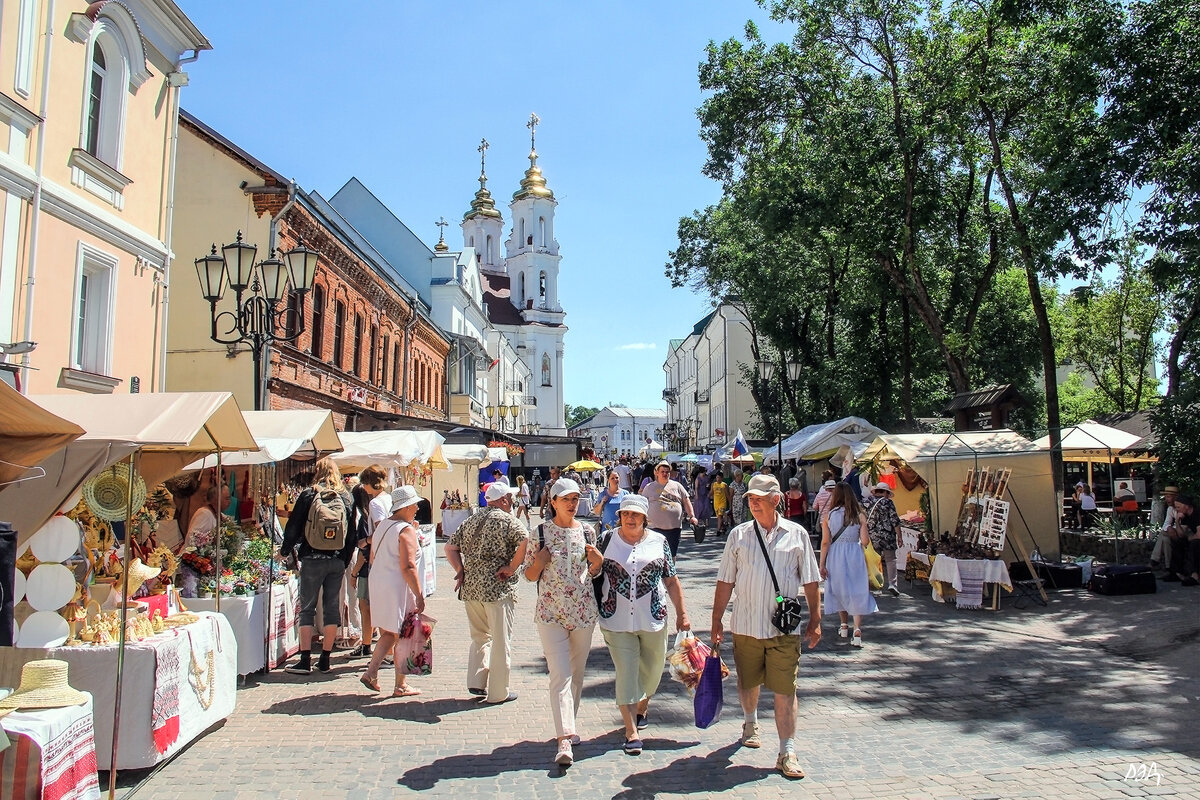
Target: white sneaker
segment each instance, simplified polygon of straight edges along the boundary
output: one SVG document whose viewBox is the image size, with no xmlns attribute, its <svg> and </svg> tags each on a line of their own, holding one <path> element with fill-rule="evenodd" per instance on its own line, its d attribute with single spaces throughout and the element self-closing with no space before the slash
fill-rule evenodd
<svg viewBox="0 0 1200 800">
<path fill-rule="evenodd" d="M 841 624 L 838 629 L 838 638 L 846 639 L 849 635 L 849 627 L 845 624 Z"/>
<path fill-rule="evenodd" d="M 562 766 L 570 766 L 573 762 L 573 753 L 570 739 L 563 739 L 559 741 L 555 762 Z"/>
<path fill-rule="evenodd" d="M 856 629 L 853 634 L 853 636 L 850 641 L 850 645 L 853 647 L 862 648 L 862 641 L 861 632 Z"/>
<path fill-rule="evenodd" d="M 894 597 L 899 597 L 900 593 L 895 585 L 887 587 L 887 591 Z"/>
</svg>

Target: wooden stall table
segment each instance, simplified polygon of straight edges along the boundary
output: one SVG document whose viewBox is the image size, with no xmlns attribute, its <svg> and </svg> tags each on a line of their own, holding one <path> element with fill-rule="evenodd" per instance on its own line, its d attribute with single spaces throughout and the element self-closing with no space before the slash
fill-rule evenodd
<svg viewBox="0 0 1200 800">
<path fill-rule="evenodd" d="M 274 585 L 271 590 L 272 626 L 268 642 L 266 613 L 267 593 L 261 593 L 251 596 L 223 595 L 220 600 L 221 614 L 227 618 L 237 644 L 237 675 L 243 676 L 262 670 L 268 665 L 273 669 L 299 651 L 298 605 L 299 601 L 298 581 L 293 577 L 287 583 Z M 184 598 L 185 606 L 194 611 L 216 612 L 216 600 L 212 598 Z"/>
<path fill-rule="evenodd" d="M 169 758 L 210 727 L 229 716 L 235 707 L 237 676 L 237 642 L 225 616 L 196 611 L 200 619 L 189 625 L 177 627 L 139 642 L 126 644 L 117 769 L 148 768 Z M 97 765 L 101 770 L 110 770 L 118 647 L 114 645 L 38 649 L 2 648 L 22 663 L 39 658 L 55 658 L 68 662 L 71 686 L 91 694 L 95 703 L 93 716 Z M 5 663 L 6 672 L 12 672 L 12 663 Z"/>
<path fill-rule="evenodd" d="M 932 558 L 929 578 L 935 601 L 944 602 L 948 594 L 943 585 L 949 585 L 955 593 L 956 604 L 959 608 L 976 609 L 983 607 L 983 584 L 993 584 L 991 610 L 997 610 L 999 606 L 999 594 L 998 587 L 1002 586 L 1011 593 L 1012 585 L 1006 562 L 998 559 L 956 559 L 941 554 Z"/>
<path fill-rule="evenodd" d="M 11 712 L 0 723 L 12 744 L 0 754 L 0 797 L 5 800 L 90 800 L 100 797 L 94 736 L 92 699 L 89 694 L 86 703 L 58 708 L 32 709 Z M 71 683 L 78 684 L 77 676 L 71 674 Z"/>
</svg>

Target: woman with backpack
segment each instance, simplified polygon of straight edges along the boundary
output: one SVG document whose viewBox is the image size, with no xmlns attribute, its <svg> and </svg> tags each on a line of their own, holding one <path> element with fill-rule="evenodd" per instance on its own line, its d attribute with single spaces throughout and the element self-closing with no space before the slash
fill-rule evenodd
<svg viewBox="0 0 1200 800">
<path fill-rule="evenodd" d="M 549 503 L 554 515 L 536 527 L 523 571 L 526 579 L 539 583 L 535 619 L 550 674 L 550 704 L 557 740 L 556 763 L 564 767 L 573 763 L 572 745 L 580 740 L 574 724 L 581 697 L 583 677 L 597 616 L 593 579 L 599 575 L 603 558 L 596 546 L 596 532 L 574 518 L 582 490 L 573 480 L 561 478 L 549 487 Z"/>
<path fill-rule="evenodd" d="M 667 645 L 667 597 L 675 608 L 675 631 L 691 630 L 671 549 L 664 535 L 647 527 L 649 503 L 646 497 L 630 494 L 623 499 L 619 512 L 620 524 L 601 541 L 603 578 L 599 606 L 600 626 L 614 664 L 615 674 L 615 696 L 625 727 L 624 753 L 639 756 L 643 745 L 638 732 L 648 726 L 648 702 L 659 686 L 664 668 Z"/>
</svg>

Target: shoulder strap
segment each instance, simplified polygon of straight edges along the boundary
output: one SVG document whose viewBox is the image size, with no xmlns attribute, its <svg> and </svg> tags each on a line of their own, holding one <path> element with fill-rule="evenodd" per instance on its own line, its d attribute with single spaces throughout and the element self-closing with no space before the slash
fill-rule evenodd
<svg viewBox="0 0 1200 800">
<path fill-rule="evenodd" d="M 777 602 L 782 600 L 782 597 L 771 559 L 764 542 L 757 520 L 753 520 L 753 524 L 756 534 L 756 538 L 759 544 L 768 568 L 776 596 Z"/>
<path fill-rule="evenodd" d="M 538 533 L 539 547 L 545 547 L 544 523 L 539 523 L 537 530 Z"/>
<path fill-rule="evenodd" d="M 831 546 L 841 536 L 852 523 L 852 520 L 849 519 L 849 515 L 843 506 L 843 523 L 837 534 L 831 539 Z"/>
</svg>

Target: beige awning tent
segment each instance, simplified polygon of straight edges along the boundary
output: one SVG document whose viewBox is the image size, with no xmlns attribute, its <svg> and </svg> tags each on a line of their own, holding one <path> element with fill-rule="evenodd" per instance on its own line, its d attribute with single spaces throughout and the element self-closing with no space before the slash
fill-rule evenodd
<svg viewBox="0 0 1200 800">
<path fill-rule="evenodd" d="M 339 437 L 344 449 L 331 457 L 344 472 L 363 468 L 371 464 L 405 466 L 412 464 L 427 465 L 436 470 L 449 470 L 450 465 L 441 450 L 446 438 L 436 431 L 396 430 L 362 432 L 342 432 Z"/>
<path fill-rule="evenodd" d="M 259 449 L 231 393 L 222 392 L 95 395 L 64 394 L 36 396 L 29 399 L 47 411 L 82 427 L 87 433 L 40 465 L 48 471 L 45 478 L 15 485 L 0 495 L 0 518 L 11 520 L 19 533 L 21 544 L 74 495 L 88 478 L 137 451 L 141 451 L 140 475 L 150 487 L 177 473 L 200 453 Z"/>
<path fill-rule="evenodd" d="M 18 392 L 6 383 L 0 380 L 0 491 L 12 482 L 32 477 L 35 466 L 85 433 L 84 429 L 45 410 Z"/>
<path fill-rule="evenodd" d="M 1062 429 L 1060 436 L 1063 461 L 1085 461 L 1110 462 L 1118 458 L 1121 451 L 1139 442 L 1142 437 L 1092 421 L 1088 421 Z M 1034 443 L 1047 450 L 1050 446 L 1050 437 L 1046 435 Z M 1140 457 L 1133 460 L 1145 460 Z"/>
<path fill-rule="evenodd" d="M 290 458 L 311 460 L 342 451 L 343 447 L 334 423 L 331 411 L 315 409 L 295 409 L 291 410 L 243 411 L 242 415 L 259 448 L 223 454 L 222 463 L 229 466 L 265 464 L 284 461 Z M 186 466 L 184 470 L 197 470 L 216 466 L 216 455 L 207 455 Z"/>
<path fill-rule="evenodd" d="M 929 484 L 931 525 L 936 534 L 951 530 L 956 524 L 968 470 L 986 467 L 993 469 L 1011 468 L 1012 472 L 1006 499 L 1012 503 L 1009 519 L 1009 534 L 1020 536 L 1027 549 L 1037 546 L 1045 557 L 1055 557 L 1059 551 L 1059 503 L 1054 490 L 1049 450 L 1010 430 L 998 430 L 935 434 L 883 435 L 876 438 L 861 456 L 860 463 L 874 462 L 879 466 L 898 458 L 918 473 Z M 919 509 L 921 488 L 909 492 L 902 484 L 897 486 L 895 501 L 901 514 Z M 1010 546 L 1006 551 L 1006 558 L 1016 557 Z"/>
</svg>

